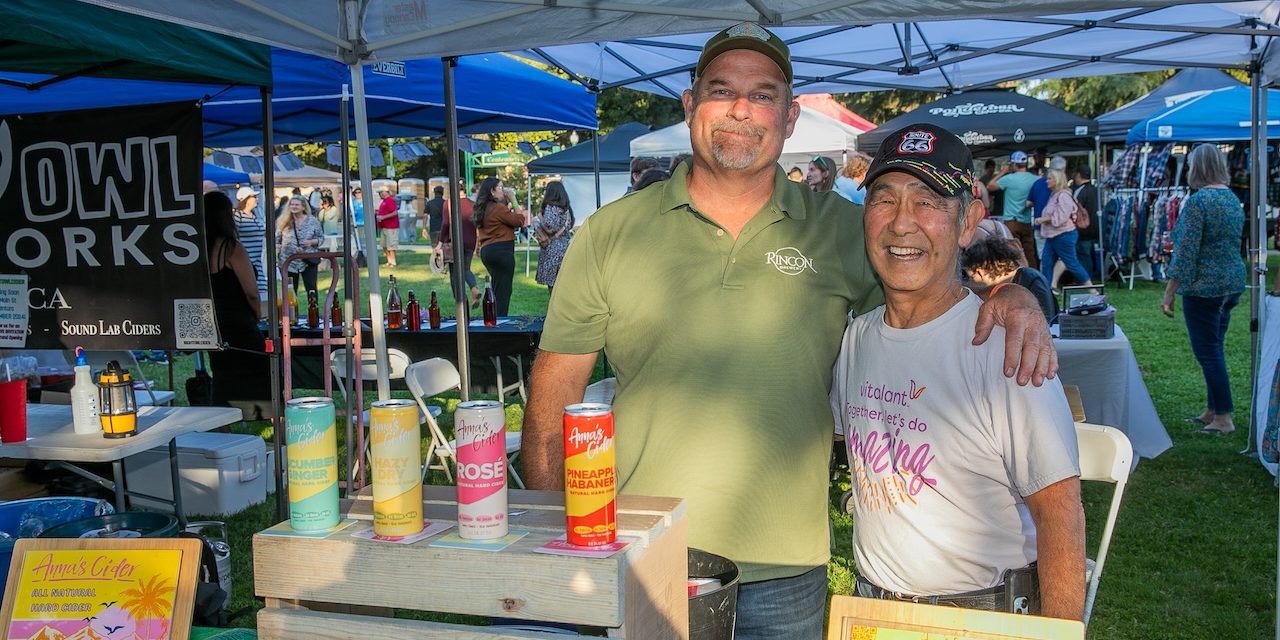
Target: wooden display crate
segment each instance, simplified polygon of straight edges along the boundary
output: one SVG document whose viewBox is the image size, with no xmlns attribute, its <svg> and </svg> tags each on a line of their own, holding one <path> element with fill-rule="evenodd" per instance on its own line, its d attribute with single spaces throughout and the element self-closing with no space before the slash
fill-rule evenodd
<svg viewBox="0 0 1280 640">
<path fill-rule="evenodd" d="M 530 530 L 530 534 L 499 553 L 429 547 L 427 539 L 407 546 L 353 538 L 352 534 L 366 527 L 359 523 L 323 539 L 254 535 L 254 589 L 267 603 L 258 614 L 258 636 L 265 640 L 360 638 L 466 638 L 470 639 L 551 638 L 552 634 L 390 618 L 393 609 L 401 609 L 556 622 L 608 628 L 610 636 L 646 640 L 687 639 L 687 523 L 681 499 L 620 496 L 618 500 L 618 535 L 639 539 L 625 550 L 603 560 L 531 553 L 533 549 L 564 533 L 563 493 L 513 490 L 509 493 L 510 528 Z M 455 488 L 424 486 L 424 514 L 431 521 L 456 521 Z M 372 521 L 372 497 L 367 489 L 354 500 L 342 502 L 343 512 L 358 520 Z"/>
</svg>

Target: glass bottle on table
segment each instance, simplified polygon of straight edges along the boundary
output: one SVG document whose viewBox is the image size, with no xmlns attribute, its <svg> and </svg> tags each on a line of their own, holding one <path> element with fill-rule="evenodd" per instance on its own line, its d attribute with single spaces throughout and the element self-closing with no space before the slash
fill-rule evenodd
<svg viewBox="0 0 1280 640">
<path fill-rule="evenodd" d="M 407 326 L 405 327 L 410 331 L 420 331 L 421 327 L 421 307 L 413 291 L 409 289 L 408 294 L 408 301 L 405 312 Z"/>
<path fill-rule="evenodd" d="M 330 319 L 331 327 L 337 327 L 342 325 L 342 317 L 341 298 L 335 290 L 333 301 L 330 310 Z"/>
<path fill-rule="evenodd" d="M 485 326 L 497 326 L 496 297 L 492 289 L 491 281 L 487 282 L 483 296 L 483 322 Z"/>
<path fill-rule="evenodd" d="M 441 324 L 441 310 L 438 301 L 436 291 L 432 290 L 428 307 L 428 321 L 430 329 L 439 329 Z"/>
<path fill-rule="evenodd" d="M 308 327 L 314 329 L 319 327 L 320 323 L 320 316 L 318 304 L 318 291 L 312 290 L 307 292 L 308 299 L 307 316 Z"/>
<path fill-rule="evenodd" d="M 400 296 L 397 289 L 396 278 L 393 274 L 390 278 L 390 291 L 387 298 L 386 315 L 388 329 L 397 330 L 403 328 L 403 310 Z"/>
</svg>

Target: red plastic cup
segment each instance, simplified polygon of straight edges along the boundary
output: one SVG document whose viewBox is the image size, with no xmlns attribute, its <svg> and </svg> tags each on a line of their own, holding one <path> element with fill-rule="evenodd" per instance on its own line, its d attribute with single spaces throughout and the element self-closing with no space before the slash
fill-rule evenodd
<svg viewBox="0 0 1280 640">
<path fill-rule="evenodd" d="M 0 382 L 0 442 L 7 443 L 23 442 L 27 440 L 27 410 L 26 379 L 8 382 Z"/>
</svg>

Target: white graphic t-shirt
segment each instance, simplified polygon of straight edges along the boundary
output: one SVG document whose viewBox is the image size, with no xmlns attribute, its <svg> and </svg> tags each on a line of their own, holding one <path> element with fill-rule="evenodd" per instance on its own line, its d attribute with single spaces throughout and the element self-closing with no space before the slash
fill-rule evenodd
<svg viewBox="0 0 1280 640">
<path fill-rule="evenodd" d="M 1080 474 L 1073 419 L 1059 380 L 1048 380 L 1042 387 L 1022 386 L 1002 374 L 1004 334 L 999 326 L 982 346 L 971 346 L 980 300 L 971 292 L 945 314 L 923 326 L 902 330 L 884 324 L 884 306 L 853 320 L 847 329 L 835 368 L 831 400 L 836 423 L 844 429 L 855 504 L 854 554 L 859 575 L 885 589 L 913 595 L 948 595 L 997 586 L 1005 570 L 1023 567 L 1036 559 L 1036 531 L 1023 498 L 1061 480 Z"/>
</svg>

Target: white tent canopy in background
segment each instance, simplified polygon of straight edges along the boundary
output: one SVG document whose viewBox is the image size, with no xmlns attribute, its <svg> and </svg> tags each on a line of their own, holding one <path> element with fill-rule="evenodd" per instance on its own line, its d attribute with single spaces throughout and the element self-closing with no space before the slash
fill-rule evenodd
<svg viewBox="0 0 1280 640">
<path fill-rule="evenodd" d="M 786 140 L 779 163 L 785 168 L 800 166 L 804 170 L 811 159 L 818 154 L 829 156 L 836 161 L 837 165 L 841 164 L 843 152 L 852 149 L 861 130 L 810 108 L 801 106 L 800 114 L 791 137 Z M 631 157 L 670 157 L 684 153 L 691 153 L 689 128 L 683 121 L 660 130 L 637 137 L 631 141 Z"/>
<path fill-rule="evenodd" d="M 342 177 L 340 173 L 306 165 L 292 170 L 286 169 L 277 157 L 275 163 L 273 182 L 274 187 L 294 187 L 307 188 L 319 186 L 332 186 L 336 188 L 342 183 Z M 254 167 L 243 162 L 243 158 L 256 158 L 257 166 L 261 168 L 262 156 L 261 147 L 231 147 L 222 150 L 230 154 L 236 169 L 250 174 L 253 184 L 262 184 L 263 176 L 260 171 L 253 171 Z"/>
</svg>

